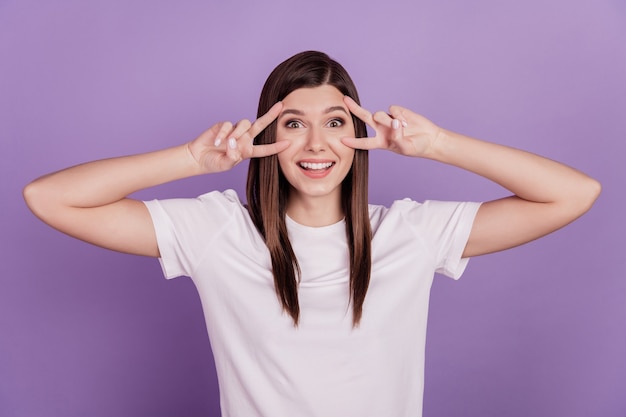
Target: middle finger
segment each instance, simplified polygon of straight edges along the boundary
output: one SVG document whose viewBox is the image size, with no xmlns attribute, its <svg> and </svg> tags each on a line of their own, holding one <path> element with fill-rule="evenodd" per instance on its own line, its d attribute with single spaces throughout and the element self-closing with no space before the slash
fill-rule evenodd
<svg viewBox="0 0 626 417">
<path fill-rule="evenodd" d="M 362 107 L 355 101 L 349 96 L 345 96 L 344 101 L 348 107 L 351 113 L 364 122 L 369 125 L 373 127 L 373 118 L 372 113 Z"/>
</svg>

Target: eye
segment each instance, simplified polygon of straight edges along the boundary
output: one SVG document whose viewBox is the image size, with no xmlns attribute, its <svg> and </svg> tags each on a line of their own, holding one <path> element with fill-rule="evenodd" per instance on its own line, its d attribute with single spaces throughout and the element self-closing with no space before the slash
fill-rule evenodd
<svg viewBox="0 0 626 417">
<path fill-rule="evenodd" d="M 340 127 L 343 126 L 344 122 L 344 120 L 340 118 L 335 118 L 337 119 L 333 119 L 328 122 L 327 126 L 332 128 L 336 127 Z"/>
<path fill-rule="evenodd" d="M 300 122 L 296 120 L 288 120 L 285 125 L 287 128 L 296 129 L 301 128 L 302 126 L 301 122 Z"/>
</svg>

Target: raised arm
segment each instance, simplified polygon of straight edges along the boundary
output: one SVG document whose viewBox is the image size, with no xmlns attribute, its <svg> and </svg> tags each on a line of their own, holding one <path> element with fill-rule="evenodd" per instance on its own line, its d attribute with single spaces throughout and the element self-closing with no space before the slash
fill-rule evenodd
<svg viewBox="0 0 626 417">
<path fill-rule="evenodd" d="M 512 196 L 482 204 L 477 214 L 468 242 L 464 251 L 464 256 L 474 256 L 493 252 L 524 244 L 554 231 L 568 224 L 586 212 L 598 197 L 601 187 L 596 180 L 568 166 L 528 152 L 472 138 L 440 128 L 425 118 L 403 107 L 391 106 L 389 114 L 382 112 L 371 114 L 347 97 L 346 102 L 352 112 L 376 130 L 376 137 L 356 140 L 348 137 L 342 141 L 348 146 L 365 149 L 383 148 L 408 156 L 428 158 L 470 171 L 493 181 L 512 192 Z"/>
<path fill-rule="evenodd" d="M 95 161 L 68 168 L 39 178 L 27 185 L 24 190 L 24 198 L 34 214 L 46 223 L 66 234 L 96 245 L 121 252 L 158 257 L 159 253 L 155 233 L 150 216 L 144 203 L 126 197 L 139 190 L 191 176 L 223 171 L 231 168 L 244 159 L 270 155 L 284 150 L 288 145 L 287 141 L 268 145 L 253 146 L 252 139 L 274 120 L 280 112 L 282 104 L 278 103 L 266 114 L 252 124 L 245 119 L 234 126 L 228 122 L 216 124 L 188 144 L 149 153 Z"/>
</svg>

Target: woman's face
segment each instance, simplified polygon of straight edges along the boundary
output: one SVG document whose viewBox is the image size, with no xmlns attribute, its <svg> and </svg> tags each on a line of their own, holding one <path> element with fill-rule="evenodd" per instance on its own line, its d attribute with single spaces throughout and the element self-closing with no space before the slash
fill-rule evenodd
<svg viewBox="0 0 626 417">
<path fill-rule="evenodd" d="M 355 131 L 351 115 L 343 100 L 344 95 L 335 87 L 327 85 L 317 87 L 296 89 L 283 99 L 283 109 L 277 120 L 277 141 L 289 140 L 292 144 L 285 150 L 277 155 L 281 169 L 292 188 L 289 199 L 330 198 L 337 202 L 341 199 L 341 184 L 351 168 L 355 153 L 354 149 L 347 147 L 339 140 L 343 137 L 354 137 Z"/>
</svg>

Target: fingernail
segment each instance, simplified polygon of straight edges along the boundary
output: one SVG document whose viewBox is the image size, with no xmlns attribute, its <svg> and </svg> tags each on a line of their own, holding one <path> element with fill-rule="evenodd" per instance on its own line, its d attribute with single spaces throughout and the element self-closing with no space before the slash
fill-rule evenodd
<svg viewBox="0 0 626 417">
<path fill-rule="evenodd" d="M 228 145 L 230 149 L 236 149 L 237 145 L 236 139 L 235 138 L 232 138 L 228 139 Z"/>
<path fill-rule="evenodd" d="M 219 137 L 215 139 L 214 144 L 215 147 L 219 147 L 222 141 L 222 138 L 219 138 Z"/>
<path fill-rule="evenodd" d="M 392 122 L 392 128 L 394 129 L 398 129 L 400 125 L 400 124 L 399 120 L 395 119 L 393 119 Z"/>
<path fill-rule="evenodd" d="M 402 123 L 402 125 L 403 127 L 407 127 L 408 125 L 408 123 L 407 122 L 403 120 Z"/>
</svg>

